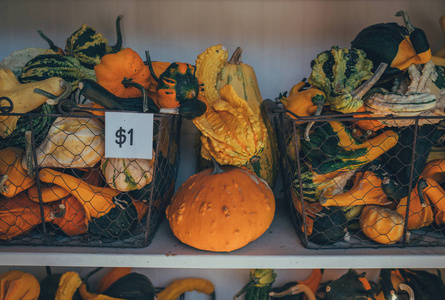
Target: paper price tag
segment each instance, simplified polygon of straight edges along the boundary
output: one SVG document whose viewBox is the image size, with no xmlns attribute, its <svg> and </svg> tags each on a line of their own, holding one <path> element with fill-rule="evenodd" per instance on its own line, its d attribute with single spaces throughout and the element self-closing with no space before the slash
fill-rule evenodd
<svg viewBox="0 0 445 300">
<path fill-rule="evenodd" d="M 110 158 L 123 158 L 152 159 L 153 151 L 153 114 L 132 113 L 120 112 L 105 112 L 105 157 Z"/>
</svg>

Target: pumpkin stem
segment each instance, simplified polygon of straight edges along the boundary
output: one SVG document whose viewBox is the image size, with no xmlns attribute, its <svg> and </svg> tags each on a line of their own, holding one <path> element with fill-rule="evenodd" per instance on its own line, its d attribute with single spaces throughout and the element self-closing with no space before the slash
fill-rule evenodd
<svg viewBox="0 0 445 300">
<path fill-rule="evenodd" d="M 216 174 L 220 174 L 226 172 L 222 170 L 219 163 L 212 157 L 213 166 L 214 168 L 212 173 L 211 173 L 212 175 Z"/>
<path fill-rule="evenodd" d="M 149 53 L 148 49 L 147 51 L 145 51 L 146 58 L 147 60 L 147 64 L 149 68 L 151 75 L 156 82 L 159 82 L 159 78 L 156 75 L 153 69 L 152 63 Z"/>
<path fill-rule="evenodd" d="M 52 40 L 47 37 L 41 30 L 37 30 L 38 34 L 49 44 L 49 48 L 55 52 L 63 55 L 63 50 L 55 45 Z"/>
<path fill-rule="evenodd" d="M 412 24 L 409 19 L 409 15 L 408 15 L 407 11 L 399 11 L 397 12 L 396 12 L 395 16 L 399 17 L 403 17 L 404 22 L 409 34 L 411 34 L 415 29 L 415 28 Z"/>
<path fill-rule="evenodd" d="M 115 53 L 119 52 L 122 48 L 122 36 L 121 31 L 120 22 L 123 17 L 122 15 L 119 15 L 116 20 L 116 29 L 117 39 L 116 44 L 112 47 L 110 52 L 108 53 Z"/>
<path fill-rule="evenodd" d="M 231 59 L 227 62 L 230 64 L 233 64 L 238 65 L 242 63 L 241 58 L 242 48 L 238 46 L 232 55 Z"/>
<path fill-rule="evenodd" d="M 148 99 L 147 92 L 144 87 L 140 84 L 136 82 L 135 82 L 131 79 L 124 78 L 121 83 L 123 84 L 125 88 L 132 87 L 139 89 L 142 95 L 143 105 L 143 112 L 146 112 L 148 109 Z"/>
<path fill-rule="evenodd" d="M 386 69 L 388 65 L 388 64 L 384 63 L 380 63 L 380 64 L 370 79 L 369 79 L 352 92 L 351 95 L 353 98 L 358 100 L 363 98 L 366 93 L 373 87 L 383 74 Z"/>
<path fill-rule="evenodd" d="M 422 207 L 426 207 L 425 195 L 424 194 L 423 189 L 428 186 L 428 185 L 427 181 L 423 178 L 422 178 L 418 181 L 417 190 L 418 188 L 418 193 L 420 201 Z"/>
</svg>

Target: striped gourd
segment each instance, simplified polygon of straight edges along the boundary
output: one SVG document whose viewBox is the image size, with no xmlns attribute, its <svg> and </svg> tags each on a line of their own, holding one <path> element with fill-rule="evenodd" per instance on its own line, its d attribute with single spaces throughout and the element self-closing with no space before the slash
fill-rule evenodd
<svg viewBox="0 0 445 300">
<path fill-rule="evenodd" d="M 48 54 L 46 55 L 38 55 L 27 63 L 24 68 L 19 80 L 21 83 L 25 83 L 39 81 L 52 77 L 60 77 L 71 84 L 74 90 L 78 85 L 79 81 L 83 79 L 89 79 L 96 80 L 94 70 L 87 69 L 80 64 L 79 60 L 74 57 L 68 56 L 63 56 L 59 54 Z"/>
<path fill-rule="evenodd" d="M 115 53 L 121 50 L 122 40 L 120 25 L 121 16 L 119 16 L 116 21 L 117 42 L 115 46 L 109 46 L 108 41 L 101 33 L 97 33 L 95 29 L 84 24 L 66 40 L 65 53 L 78 59 L 83 66 L 90 69 L 93 69 L 95 65 L 99 64 L 102 57 L 106 54 L 111 53 Z"/>
<path fill-rule="evenodd" d="M 318 202 L 319 199 L 322 192 L 333 194 L 342 191 L 349 179 L 355 174 L 355 170 L 341 171 L 335 171 L 325 174 L 318 174 L 307 164 L 302 164 L 300 169 L 301 171 L 301 175 L 296 170 L 293 180 L 293 190 L 300 200 L 301 198 L 300 186 L 303 193 L 303 200 L 310 202 Z"/>
</svg>

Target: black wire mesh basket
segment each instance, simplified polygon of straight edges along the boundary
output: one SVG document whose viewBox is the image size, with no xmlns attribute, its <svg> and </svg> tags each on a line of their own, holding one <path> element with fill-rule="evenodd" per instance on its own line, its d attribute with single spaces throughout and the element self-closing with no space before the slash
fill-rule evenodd
<svg viewBox="0 0 445 300">
<path fill-rule="evenodd" d="M 445 153 L 443 117 L 404 117 L 398 116 L 374 117 L 363 113 L 351 114 L 330 113 L 309 117 L 300 117 L 285 109 L 280 101 L 265 100 L 264 104 L 275 127 L 279 151 L 285 201 L 290 207 L 292 221 L 303 246 L 310 249 L 373 248 L 382 247 L 445 246 L 445 159 Z"/>
<path fill-rule="evenodd" d="M 153 130 L 153 159 L 109 159 L 104 157 L 104 111 L 111 111 L 98 108 L 86 109 L 66 98 L 56 105 L 45 104 L 32 112 L 21 114 L 2 110 L 0 117 L 0 125 L 4 130 L 0 135 L 0 245 L 26 245 L 108 247 L 145 247 L 150 244 L 164 216 L 164 212 L 173 194 L 178 170 L 180 150 L 179 146 L 181 119 L 177 114 L 154 113 Z"/>
</svg>

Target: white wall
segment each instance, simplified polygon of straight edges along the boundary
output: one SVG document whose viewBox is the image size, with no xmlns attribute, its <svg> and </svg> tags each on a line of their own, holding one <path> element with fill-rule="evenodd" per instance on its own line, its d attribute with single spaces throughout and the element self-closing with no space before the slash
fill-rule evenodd
<svg viewBox="0 0 445 300">
<path fill-rule="evenodd" d="M 0 59 L 12 52 L 27 47 L 37 47 L 48 48 L 46 43 L 36 32 L 40 29 L 59 46 L 63 48 L 67 37 L 85 23 L 104 35 L 113 46 L 115 42 L 115 19 L 119 14 L 123 15 L 122 26 L 124 47 L 130 47 L 145 58 L 145 51 L 149 50 L 153 60 L 186 62 L 194 64 L 196 57 L 208 47 L 221 43 L 232 53 L 238 45 L 243 48 L 242 62 L 252 65 L 256 72 L 263 97 L 273 99 L 281 92 L 288 90 L 296 83 L 310 74 L 310 62 L 319 52 L 329 49 L 333 44 L 348 48 L 351 41 L 360 30 L 369 25 L 382 22 L 397 22 L 402 25 L 404 21 L 394 15 L 399 9 L 408 11 L 412 23 L 426 32 L 434 53 L 441 46 L 445 39 L 438 22 L 441 15 L 445 13 L 445 0 L 393 0 L 389 1 L 375 0 L 38 0 L 0 0 L 0 10 L 2 14 L 0 21 Z M 183 122 L 182 151 L 182 162 L 177 184 L 183 183 L 194 171 L 194 134 L 196 130 L 192 122 Z"/>
<path fill-rule="evenodd" d="M 107 37 L 111 44 L 115 44 L 115 19 L 121 13 L 124 17 L 122 23 L 124 46 L 132 48 L 143 57 L 145 50 L 149 50 L 153 60 L 186 62 L 194 63 L 197 56 L 209 46 L 221 43 L 232 53 L 238 45 L 243 48 L 243 62 L 252 65 L 256 71 L 263 98 L 276 98 L 279 93 L 290 89 L 293 84 L 308 76 L 310 71 L 310 62 L 318 53 L 335 45 L 349 48 L 350 42 L 359 31 L 369 25 L 382 22 L 403 22 L 400 18 L 393 17 L 396 11 L 405 9 L 409 13 L 412 23 L 426 32 L 434 53 L 445 40 L 438 23 L 439 17 L 445 13 L 445 0 L 394 0 L 390 1 L 372 0 L 181 0 L 0 0 L 0 59 L 14 51 L 27 47 L 38 47 L 47 48 L 47 44 L 36 34 L 39 28 L 58 45 L 63 48 L 65 39 L 85 22 Z M 166 285 L 171 279 L 193 275 L 210 278 L 218 287 L 218 299 L 231 299 L 236 291 L 248 280 L 248 270 L 231 270 L 145 269 L 140 271 L 148 275 L 156 285 Z M 195 126 L 189 121 L 183 121 L 181 162 L 178 184 L 184 182 L 194 171 L 194 140 Z M 306 277 L 308 270 L 280 270 L 277 284 L 292 280 L 300 280 Z M 333 279 L 340 272 L 328 271 L 324 279 Z M 31 268 L 36 272 L 45 272 L 43 268 Z M 193 296 L 186 299 L 199 299 Z"/>
</svg>

